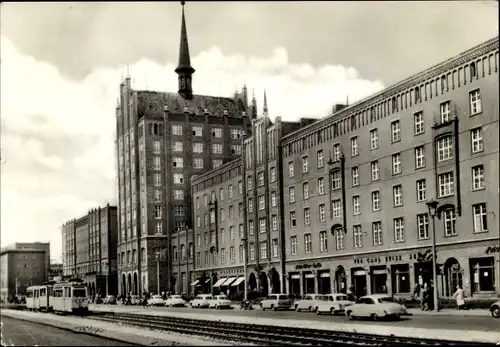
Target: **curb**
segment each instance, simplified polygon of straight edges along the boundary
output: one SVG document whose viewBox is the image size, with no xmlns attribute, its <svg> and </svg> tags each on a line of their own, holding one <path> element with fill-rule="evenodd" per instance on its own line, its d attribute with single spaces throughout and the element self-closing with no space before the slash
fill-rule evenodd
<svg viewBox="0 0 500 347">
<path fill-rule="evenodd" d="M 24 321 L 45 326 L 50 326 L 54 328 L 59 329 L 77 334 L 80 334 L 89 336 L 98 337 L 123 344 L 124 343 L 129 345 L 140 346 L 144 346 L 144 345 L 124 340 L 106 336 L 98 333 L 99 332 L 93 333 L 85 331 L 81 331 L 74 328 L 66 327 L 62 327 L 47 321 L 40 321 L 32 320 L 25 318 L 16 317 L 8 315 L 4 316 L 21 321 Z M 71 325 L 73 324 L 67 323 L 65 323 Z"/>
</svg>

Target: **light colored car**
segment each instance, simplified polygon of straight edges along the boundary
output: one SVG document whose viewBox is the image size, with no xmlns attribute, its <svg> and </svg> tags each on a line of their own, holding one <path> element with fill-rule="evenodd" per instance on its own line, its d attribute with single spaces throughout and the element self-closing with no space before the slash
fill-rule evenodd
<svg viewBox="0 0 500 347">
<path fill-rule="evenodd" d="M 282 309 L 289 310 L 291 307 L 291 301 L 288 295 L 286 294 L 270 294 L 266 299 L 262 300 L 260 304 L 260 308 L 264 311 L 266 309 L 272 309 L 276 312 L 278 309 Z"/>
<path fill-rule="evenodd" d="M 222 309 L 227 309 L 231 308 L 231 303 L 227 296 L 225 295 L 216 295 L 216 297 L 215 295 L 211 301 L 210 299 L 209 308 Z"/>
<path fill-rule="evenodd" d="M 325 297 L 324 295 L 316 294 L 306 294 L 302 299 L 295 302 L 293 306 L 297 312 L 299 312 L 303 310 L 312 311 L 316 311 L 316 309 L 318 305 Z"/>
<path fill-rule="evenodd" d="M 193 308 L 208 308 L 211 300 L 212 300 L 213 296 L 210 294 L 201 294 L 197 296 L 190 302 L 190 306 Z"/>
<path fill-rule="evenodd" d="M 162 297 L 163 296 L 157 295 L 153 295 L 148 301 L 148 306 L 162 306 L 164 305 L 164 301 Z"/>
<path fill-rule="evenodd" d="M 346 307 L 353 305 L 356 302 L 348 300 L 348 296 L 344 294 L 340 293 L 334 294 L 328 294 L 324 296 L 324 300 L 318 303 L 316 310 L 317 315 L 328 313 L 333 315 L 338 314 L 344 314 Z"/>
<path fill-rule="evenodd" d="M 494 318 L 500 318 L 500 300 L 491 305 L 490 310 L 491 313 Z"/>
<path fill-rule="evenodd" d="M 370 318 L 374 320 L 389 318 L 399 319 L 401 316 L 408 315 L 407 309 L 405 306 L 395 302 L 392 297 L 385 294 L 375 294 L 362 297 L 357 300 L 355 304 L 348 306 L 345 311 L 347 316 L 351 319 L 364 318 Z"/>
<path fill-rule="evenodd" d="M 103 303 L 106 304 L 116 304 L 117 302 L 117 300 L 115 296 L 113 295 L 108 295 L 104 298 Z"/>
<path fill-rule="evenodd" d="M 165 302 L 165 306 L 170 307 L 184 307 L 186 306 L 186 302 L 182 297 L 181 295 L 170 295 Z"/>
</svg>

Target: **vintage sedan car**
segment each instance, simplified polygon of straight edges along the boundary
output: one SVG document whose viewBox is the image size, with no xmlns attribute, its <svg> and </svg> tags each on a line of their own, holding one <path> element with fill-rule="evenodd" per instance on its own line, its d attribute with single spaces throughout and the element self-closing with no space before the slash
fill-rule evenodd
<svg viewBox="0 0 500 347">
<path fill-rule="evenodd" d="M 165 302 L 165 306 L 170 307 L 184 307 L 186 306 L 186 302 L 182 297 L 181 295 L 170 295 Z"/>
<path fill-rule="evenodd" d="M 211 294 L 201 294 L 197 296 L 190 302 L 190 306 L 193 308 L 208 308 L 213 297 Z"/>
<path fill-rule="evenodd" d="M 395 302 L 392 297 L 385 294 L 374 294 L 359 298 L 355 304 L 348 306 L 345 310 L 346 315 L 352 320 L 359 318 L 370 318 L 374 320 L 384 319 L 390 318 L 399 319 L 401 316 L 408 315 L 407 309 L 405 306 Z"/>
<path fill-rule="evenodd" d="M 323 314 L 330 314 L 334 315 L 339 314 L 344 314 L 347 307 L 352 305 L 356 302 L 348 300 L 348 296 L 341 293 L 335 294 L 328 294 L 324 296 L 324 300 L 319 302 L 316 308 L 316 312 L 318 315 Z"/>
<path fill-rule="evenodd" d="M 296 311 L 299 312 L 303 310 L 312 311 L 316 311 L 316 309 L 318 305 L 325 297 L 324 295 L 316 294 L 306 294 L 302 299 L 295 302 L 293 306 Z"/>
<path fill-rule="evenodd" d="M 490 310 L 492 317 L 497 318 L 497 319 L 500 318 L 500 300 L 491 305 Z"/>
<path fill-rule="evenodd" d="M 117 302 L 117 300 L 115 296 L 113 295 L 108 295 L 104 298 L 103 303 L 104 304 L 116 304 Z"/>
<path fill-rule="evenodd" d="M 268 297 L 261 301 L 260 306 L 261 310 L 272 309 L 276 312 L 278 309 L 282 309 L 289 310 L 291 307 L 291 301 L 288 295 L 286 294 L 272 294 L 268 296 Z"/>
<path fill-rule="evenodd" d="M 162 306 L 164 305 L 164 301 L 162 297 L 163 296 L 158 295 L 154 295 L 148 300 L 147 305 L 150 306 Z"/>
<path fill-rule="evenodd" d="M 231 302 L 226 295 L 217 295 L 212 298 L 212 299 L 209 304 L 209 308 L 222 309 L 227 309 L 231 308 Z"/>
</svg>

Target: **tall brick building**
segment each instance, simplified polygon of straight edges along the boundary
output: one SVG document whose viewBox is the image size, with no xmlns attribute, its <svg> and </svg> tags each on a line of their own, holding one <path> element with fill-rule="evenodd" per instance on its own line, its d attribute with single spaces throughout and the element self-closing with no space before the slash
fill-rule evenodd
<svg viewBox="0 0 500 347">
<path fill-rule="evenodd" d="M 117 207 L 108 205 L 102 207 L 92 209 L 85 215 L 81 217 L 67 221 L 62 227 L 63 263 L 63 277 L 79 277 L 87 283 L 90 295 L 93 295 L 99 292 L 103 295 L 112 294 L 117 295 L 117 261 L 116 246 L 118 234 L 117 215 Z"/>
<path fill-rule="evenodd" d="M 181 29 L 179 64 L 175 71 L 178 75 L 178 93 L 132 90 L 129 77 L 120 86 L 120 102 L 116 110 L 117 132 L 116 144 L 118 163 L 118 187 L 119 235 L 118 244 L 120 293 L 140 294 L 144 291 L 153 292 L 171 290 L 185 292 L 189 289 L 187 275 L 192 264 L 193 246 L 184 240 L 192 239 L 192 207 L 190 179 L 233 160 L 239 156 L 242 150 L 241 143 L 242 134 L 248 131 L 256 110 L 255 98 L 249 108 L 246 87 L 232 98 L 218 97 L 193 94 L 192 76 L 195 71 L 191 65 L 184 12 L 183 6 Z"/>
<path fill-rule="evenodd" d="M 247 255 L 250 272 L 248 283 L 251 290 L 258 290 L 266 293 L 272 291 L 277 292 L 281 291 L 281 275 L 284 264 L 279 250 L 281 242 L 283 229 L 279 220 L 281 195 L 279 143 L 283 136 L 311 123 L 314 119 L 303 119 L 298 122 L 282 122 L 281 117 L 276 117 L 274 125 L 269 118 L 266 99 L 264 94 L 263 116 L 252 121 L 252 136 L 245 137 L 242 142 L 243 146 L 242 156 L 238 159 L 198 177 L 192 180 L 194 199 L 194 216 L 195 222 L 193 240 L 196 257 L 196 269 L 198 276 L 191 284 L 200 290 L 207 291 L 210 286 L 225 293 L 243 289 L 245 282 L 242 276 L 244 271 L 243 266 L 244 248 L 248 242 L 248 251 Z"/>
<path fill-rule="evenodd" d="M 348 107 L 337 109 L 327 117 L 266 142 L 272 128 L 266 116 L 253 121 L 253 137 L 245 140 L 242 158 L 196 178 L 192 183 L 195 197 L 193 206 L 196 223 L 194 239 L 196 259 L 194 270 L 196 283 L 209 290 L 241 285 L 244 260 L 242 247 L 248 244 L 249 289 L 270 290 L 277 291 L 276 287 L 293 294 L 340 292 L 353 285 L 357 295 L 387 291 L 397 296 L 409 297 L 416 283 L 429 282 L 432 277 L 431 241 L 433 228 L 426 203 L 434 199 L 438 202 L 435 233 L 437 242 L 438 289 L 441 296 L 451 296 L 458 283 L 470 297 L 496 296 L 500 291 L 499 184 L 499 116 L 498 79 L 499 49 L 497 37 L 428 69 Z M 259 134 L 259 123 L 266 131 L 267 137 Z M 284 122 L 277 118 L 275 127 Z"/>
</svg>

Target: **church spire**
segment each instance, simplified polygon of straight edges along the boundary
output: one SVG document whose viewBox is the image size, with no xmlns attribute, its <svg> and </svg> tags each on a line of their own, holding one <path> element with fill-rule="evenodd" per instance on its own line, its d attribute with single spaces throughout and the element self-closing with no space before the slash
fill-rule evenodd
<svg viewBox="0 0 500 347">
<path fill-rule="evenodd" d="M 267 116 L 268 112 L 267 100 L 266 91 L 265 89 L 264 91 L 264 95 L 263 106 L 263 110 L 264 116 Z"/>
<path fill-rule="evenodd" d="M 182 9 L 181 35 L 180 37 L 179 60 L 179 64 L 175 71 L 178 75 L 178 92 L 183 98 L 188 100 L 192 99 L 193 94 L 192 91 L 192 75 L 196 70 L 191 66 L 189 49 L 186 26 L 184 10 L 185 1 L 181 1 Z"/>
</svg>

